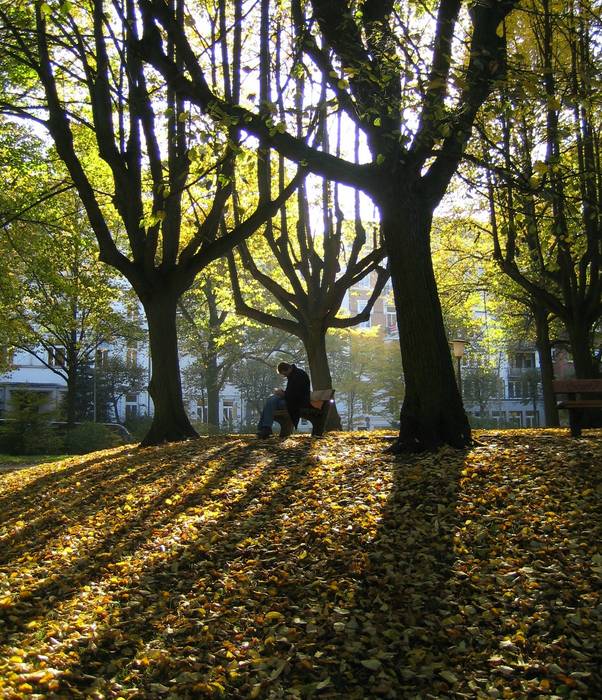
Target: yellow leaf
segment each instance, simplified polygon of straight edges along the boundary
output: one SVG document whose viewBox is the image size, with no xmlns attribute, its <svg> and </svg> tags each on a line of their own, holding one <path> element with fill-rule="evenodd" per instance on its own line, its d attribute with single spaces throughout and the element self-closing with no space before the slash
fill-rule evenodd
<svg viewBox="0 0 602 700">
<path fill-rule="evenodd" d="M 267 613 L 266 612 L 265 619 L 266 621 L 270 621 L 283 619 L 284 615 L 281 613 L 277 611 L 271 611 Z"/>
</svg>

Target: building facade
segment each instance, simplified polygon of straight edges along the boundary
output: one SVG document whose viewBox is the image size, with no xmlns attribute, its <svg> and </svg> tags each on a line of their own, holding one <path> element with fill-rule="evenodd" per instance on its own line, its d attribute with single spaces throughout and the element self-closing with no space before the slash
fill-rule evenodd
<svg viewBox="0 0 602 700">
<path fill-rule="evenodd" d="M 48 351 L 46 362 L 25 351 L 13 351 L 8 359 L 10 369 L 0 377 L 0 418 L 5 417 L 21 392 L 35 392 L 40 401 L 40 410 L 59 416 L 64 404 L 67 387 L 66 379 L 52 370 L 65 368 L 65 348 L 56 347 Z M 111 355 L 119 354 L 128 366 L 134 365 L 143 369 L 148 381 L 150 374 L 150 360 L 147 344 L 140 341 L 128 341 L 125 346 L 105 344 L 97 349 L 95 361 L 91 368 L 93 392 L 96 388 L 96 375 L 108 362 Z M 140 391 L 124 391 L 115 402 L 103 407 L 109 421 L 123 423 L 127 420 L 153 415 L 153 405 L 149 392 L 145 389 Z M 245 421 L 244 405 L 236 388 L 227 383 L 220 395 L 220 428 L 236 431 Z M 190 419 L 201 426 L 207 422 L 207 406 L 203 399 L 185 387 L 185 395 L 195 397 L 187 400 L 187 408 Z M 181 362 L 185 366 L 188 358 L 184 357 Z"/>
</svg>

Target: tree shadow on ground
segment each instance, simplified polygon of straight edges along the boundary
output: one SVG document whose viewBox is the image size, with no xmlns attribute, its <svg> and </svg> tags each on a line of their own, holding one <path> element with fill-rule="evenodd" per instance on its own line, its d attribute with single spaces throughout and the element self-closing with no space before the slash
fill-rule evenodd
<svg viewBox="0 0 602 700">
<path fill-rule="evenodd" d="M 106 573 L 114 563 L 137 552 L 152 536 L 153 531 L 174 521 L 183 512 L 220 487 L 228 479 L 236 465 L 254 453 L 254 446 L 226 442 L 208 451 L 209 462 L 220 463 L 201 486 L 190 491 L 174 505 L 173 500 L 190 483 L 198 481 L 206 464 L 195 461 L 185 463 L 174 473 L 166 474 L 164 463 L 154 461 L 152 451 L 141 452 L 142 462 L 134 470 L 130 466 L 131 462 L 126 458 L 110 462 L 103 471 L 101 482 L 94 473 L 82 482 L 83 488 L 72 489 L 71 484 L 74 474 L 70 473 L 64 488 L 59 489 L 65 495 L 56 514 L 54 509 L 47 509 L 49 514 L 24 527 L 25 535 L 17 538 L 2 553 L 3 562 L 15 564 L 20 556 L 25 556 L 25 563 L 32 566 L 32 582 L 23 593 L 23 602 L 17 594 L 13 604 L 3 606 L 2 614 L 12 622 L 8 626 L 9 631 L 26 628 L 29 622 L 73 596 L 85 585 Z M 128 496 L 133 488 L 141 488 L 144 483 L 151 485 L 152 491 L 141 508 L 128 508 Z M 82 533 L 86 528 L 86 524 L 95 534 L 93 546 L 86 546 Z M 38 498 L 42 498 L 49 484 L 38 486 Z M 69 533 L 64 525 L 73 525 L 73 532 Z M 84 540 L 83 546 L 74 544 L 78 540 Z M 68 550 L 62 560 L 60 550 Z M 77 470 L 78 478 L 83 479 L 82 472 Z M 72 516 L 63 520 L 65 512 Z M 94 462 L 88 466 L 97 467 Z"/>
<path fill-rule="evenodd" d="M 108 667 L 115 673 L 133 663 L 142 648 L 148 647 L 143 659 L 151 658 L 153 667 L 160 670 L 160 677 L 190 673 L 190 659 L 180 657 L 185 640 L 194 636 L 194 646 L 189 650 L 199 664 L 201 657 L 208 664 L 212 664 L 210 650 L 203 650 L 203 640 L 213 636 L 208 626 L 236 609 L 237 600 L 242 606 L 245 587 L 228 579 L 228 570 L 236 565 L 248 543 L 257 539 L 279 516 L 299 489 L 303 474 L 312 466 L 308 456 L 312 441 L 308 439 L 282 450 L 278 447 L 266 450 L 255 442 L 245 446 L 235 455 L 230 455 L 228 463 L 231 471 L 256 463 L 252 477 L 237 488 L 213 482 L 211 488 L 193 489 L 167 521 L 155 523 L 154 533 L 174 527 L 180 514 L 197 509 L 202 516 L 190 539 L 175 538 L 169 551 L 163 553 L 163 543 L 156 546 L 165 556 L 150 558 L 104 624 L 99 626 L 93 640 L 85 639 L 86 647 L 81 649 L 81 639 L 69 651 L 78 653 L 77 672 L 72 674 L 66 684 L 70 691 L 91 692 L 90 680 Z M 204 512 L 213 512 L 216 497 L 225 501 L 222 512 L 206 522 L 201 519 Z M 152 688 L 147 685 L 143 696 L 153 696 Z"/>
</svg>

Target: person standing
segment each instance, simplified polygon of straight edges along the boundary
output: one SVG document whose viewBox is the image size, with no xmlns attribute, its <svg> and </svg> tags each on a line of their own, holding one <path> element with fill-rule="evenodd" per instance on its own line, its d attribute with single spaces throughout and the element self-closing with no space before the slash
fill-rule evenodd
<svg viewBox="0 0 602 700">
<path fill-rule="evenodd" d="M 277 410 L 286 409 L 296 429 L 299 421 L 301 409 L 310 405 L 310 379 L 306 372 L 295 365 L 284 362 L 280 362 L 277 367 L 278 373 L 287 378 L 287 384 L 285 389 L 274 389 L 274 393 L 265 402 L 258 425 L 257 434 L 258 438 L 268 438 L 272 433 L 272 426 L 274 419 L 274 414 Z"/>
</svg>

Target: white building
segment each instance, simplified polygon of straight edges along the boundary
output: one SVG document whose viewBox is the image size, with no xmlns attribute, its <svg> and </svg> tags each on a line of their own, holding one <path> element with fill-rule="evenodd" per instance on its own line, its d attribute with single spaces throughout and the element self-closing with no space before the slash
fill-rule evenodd
<svg viewBox="0 0 602 700">
<path fill-rule="evenodd" d="M 11 369 L 0 377 L 0 418 L 4 417 L 11 404 L 11 396 L 21 391 L 36 392 L 42 399 L 42 410 L 51 411 L 59 411 L 63 404 L 67 389 L 65 379 L 53 371 L 51 367 L 65 367 L 65 348 L 56 347 L 47 353 L 47 364 L 28 352 L 19 350 L 11 353 L 10 361 Z M 146 369 L 148 377 L 150 373 L 150 361 L 147 344 L 129 340 L 125 347 L 105 344 L 99 348 L 96 354 L 96 364 L 100 368 L 112 353 L 120 353 L 127 364 L 135 364 Z M 139 392 L 127 393 L 120 397 L 117 403 L 117 416 L 110 407 L 111 420 L 122 423 L 129 418 L 152 415 L 153 405 L 149 393 L 145 390 Z M 243 404 L 236 388 L 230 385 L 226 385 L 220 395 L 219 413 L 222 427 L 231 427 L 235 430 L 239 427 L 244 419 Z M 188 403 L 187 408 L 190 419 L 202 423 L 207 423 L 207 408 L 200 399 L 191 399 Z M 182 363 L 186 365 L 187 359 L 183 357 Z"/>
<path fill-rule="evenodd" d="M 47 410 L 57 410 L 61 405 L 63 397 L 66 391 L 66 382 L 37 358 L 30 354 L 22 351 L 11 352 L 8 359 L 12 369 L 0 377 L 0 418 L 3 417 L 10 404 L 11 395 L 20 391 L 36 391 L 44 400 L 44 405 Z M 61 349 L 48 353 L 48 365 L 53 366 L 64 366 L 65 359 Z"/>
<path fill-rule="evenodd" d="M 544 425 L 544 408 L 538 355 L 533 346 L 518 345 L 496 352 L 495 363 L 488 358 L 489 371 L 485 373 L 482 366 L 482 356 L 476 354 L 468 344 L 460 365 L 460 378 L 466 412 L 475 425 L 515 427 L 536 427 Z M 382 327 L 384 334 L 384 342 L 399 342 L 396 314 L 391 295 L 391 288 L 389 282 L 373 308 L 369 320 L 359 325 L 360 328 Z M 346 294 L 345 307 L 350 316 L 358 313 L 365 307 L 373 288 L 373 279 L 366 277 Z M 371 412 L 365 411 L 353 416 L 353 429 L 389 428 L 398 416 L 385 417 L 382 408 L 378 406 Z M 344 402 L 336 402 L 340 413 L 344 414 Z M 564 370 L 557 368 L 556 373 L 558 377 L 564 376 Z M 475 310 L 475 317 L 483 316 L 483 311 Z"/>
</svg>

